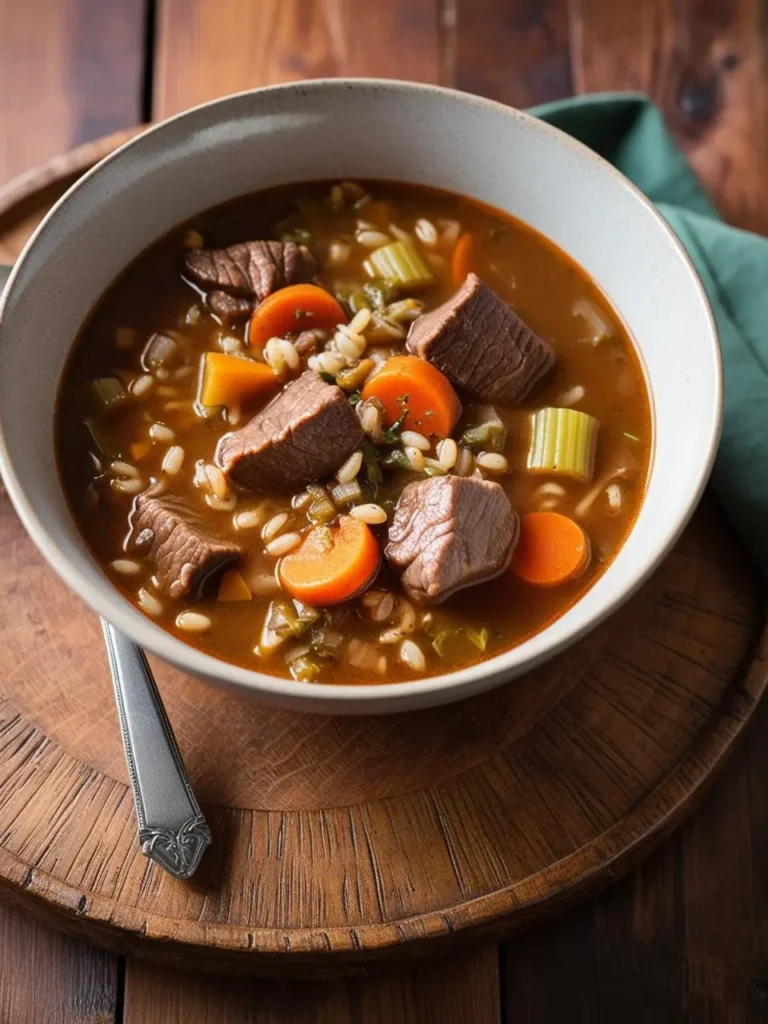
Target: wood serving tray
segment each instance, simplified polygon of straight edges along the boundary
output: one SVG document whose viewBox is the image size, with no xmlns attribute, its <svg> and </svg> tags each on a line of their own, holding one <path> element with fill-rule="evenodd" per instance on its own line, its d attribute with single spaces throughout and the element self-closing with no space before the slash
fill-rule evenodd
<svg viewBox="0 0 768 1024">
<path fill-rule="evenodd" d="M 193 882 L 176 882 L 140 853 L 99 623 L 45 566 L 0 490 L 0 888 L 51 923 L 119 950 L 191 967 L 241 972 L 321 975 L 444 950 L 474 936 L 509 934 L 588 896 L 630 868 L 681 821 L 722 763 L 753 712 L 768 679 L 765 601 L 760 581 L 712 498 L 707 498 L 677 547 L 651 581 L 618 614 L 565 654 L 502 689 L 449 707 L 383 718 L 322 718 L 277 710 L 215 690 L 155 661 L 157 678 L 195 787 L 215 837 Z M 0 260 L 12 260 L 43 213 L 75 178 L 132 133 L 125 133 L 81 148 L 17 179 L 0 192 Z"/>
</svg>

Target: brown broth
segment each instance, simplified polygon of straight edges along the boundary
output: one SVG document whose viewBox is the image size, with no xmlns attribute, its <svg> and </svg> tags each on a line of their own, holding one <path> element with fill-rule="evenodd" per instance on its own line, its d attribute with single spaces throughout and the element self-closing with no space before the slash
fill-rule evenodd
<svg viewBox="0 0 768 1024">
<path fill-rule="evenodd" d="M 651 447 L 651 419 L 647 392 L 635 350 L 621 321 L 587 274 L 550 242 L 519 220 L 463 197 L 400 183 L 364 182 L 376 202 L 356 213 L 338 213 L 322 203 L 331 182 L 283 186 L 218 208 L 171 232 L 134 262 L 100 300 L 77 339 L 61 388 L 57 425 L 61 474 L 76 522 L 99 563 L 126 598 L 135 603 L 139 586 L 151 589 L 152 566 L 142 564 L 138 575 L 122 576 L 107 568 L 114 559 L 123 558 L 133 495 L 115 494 L 94 461 L 92 440 L 84 428 L 83 383 L 92 378 L 117 375 L 127 383 L 141 372 L 139 359 L 145 342 L 154 331 L 182 331 L 197 359 L 224 335 L 244 339 L 243 322 L 223 328 L 205 307 L 203 298 L 180 276 L 185 232 L 194 227 L 211 248 L 249 239 L 275 237 L 274 225 L 290 214 L 296 197 L 314 198 L 312 232 L 321 257 L 331 239 L 352 231 L 359 216 L 386 230 L 391 221 L 411 231 L 416 217 L 458 220 L 475 238 L 475 272 L 553 345 L 558 359 L 555 368 L 517 408 L 497 407 L 508 427 L 509 476 L 497 477 L 520 515 L 542 506 L 537 491 L 548 480 L 566 489 L 555 510 L 571 515 L 597 482 L 622 466 L 620 510 L 610 508 L 604 488 L 587 515 L 579 520 L 590 538 L 593 558 L 581 578 L 552 589 L 526 585 L 508 572 L 491 582 L 464 590 L 432 611 L 430 633 L 420 629 L 413 636 L 428 659 L 425 675 L 433 675 L 493 656 L 522 642 L 556 619 L 597 580 L 626 538 L 642 501 Z M 196 459 L 211 461 L 217 438 L 232 427 L 219 414 L 204 420 L 193 411 L 198 385 L 196 370 L 182 380 L 155 381 L 151 393 L 126 405 L 96 426 L 107 436 L 111 456 L 138 465 L 143 482 L 162 476 L 161 463 L 169 443 L 156 443 L 137 461 L 130 446 L 148 439 L 149 424 L 158 421 L 172 428 L 186 455 L 182 472 L 170 479 L 170 490 L 188 497 L 219 530 L 234 514 L 206 507 L 192 481 Z M 281 651 L 266 660 L 253 653 L 271 594 L 243 602 L 220 603 L 212 595 L 188 604 L 161 597 L 164 610 L 157 620 L 163 627 L 210 654 L 241 665 L 284 676 L 290 675 Z M 591 483 L 531 474 L 525 469 L 532 411 L 555 404 L 574 387 L 583 387 L 585 396 L 573 406 L 600 420 L 595 474 Z M 333 629 L 375 644 L 383 626 L 369 621 L 357 599 L 324 612 Z M 368 252 L 355 243 L 347 267 L 322 269 L 321 282 L 332 291 L 364 281 L 361 262 Z M 422 250 L 437 256 L 435 285 L 417 296 L 431 309 L 452 294 L 448 247 Z M 477 650 L 461 635 L 441 659 L 430 644 L 436 631 L 468 626 L 489 630 L 486 651 Z M 248 548 L 242 573 L 250 583 L 274 568 L 256 531 L 236 533 Z M 612 327 L 612 337 L 595 345 L 585 341 L 585 323 L 571 311 L 578 300 L 591 302 Z M 383 682 L 379 674 L 350 666 L 345 660 L 324 662 L 319 682 Z M 174 618 L 187 606 L 206 613 L 214 622 L 210 631 L 194 635 L 178 629 Z M 413 678 L 415 674 L 397 661 L 395 647 L 380 647 L 387 659 L 386 681 Z M 399 592 L 398 580 L 384 567 L 374 586 Z M 137 341 L 129 348 L 116 347 L 119 328 L 133 328 Z M 238 512 L 264 498 L 239 495 Z M 393 499 L 407 477 L 402 473 L 389 484 Z M 293 528 L 307 525 L 302 512 L 290 512 Z M 284 496 L 274 497 L 274 512 L 289 508 Z M 192 306 L 203 313 L 197 323 L 187 323 Z M 169 401 L 187 403 L 185 408 L 168 408 Z M 465 419 L 471 415 L 471 402 L 465 401 Z"/>
</svg>

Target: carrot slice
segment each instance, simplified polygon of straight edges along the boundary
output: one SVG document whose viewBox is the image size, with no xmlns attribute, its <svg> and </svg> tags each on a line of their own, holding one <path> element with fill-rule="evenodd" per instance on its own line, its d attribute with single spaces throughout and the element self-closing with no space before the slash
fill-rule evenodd
<svg viewBox="0 0 768 1024">
<path fill-rule="evenodd" d="M 347 322 L 347 317 L 342 307 L 330 293 L 318 286 L 310 284 L 296 284 L 276 291 L 262 301 L 252 315 L 248 330 L 248 344 L 252 347 L 262 349 L 271 337 L 282 337 L 291 332 L 297 332 L 307 329 L 330 329 L 338 324 Z"/>
<path fill-rule="evenodd" d="M 242 405 L 255 400 L 268 398 L 279 388 L 280 383 L 267 364 L 224 353 L 206 352 L 205 357 L 200 402 L 207 407 Z"/>
<path fill-rule="evenodd" d="M 557 585 L 580 576 L 587 567 L 590 557 L 590 544 L 587 535 L 575 521 L 562 514 L 547 511 L 530 513 L 522 517 L 519 541 L 512 559 L 511 568 L 514 573 L 528 583 L 543 586 Z"/>
<path fill-rule="evenodd" d="M 342 516 L 332 527 L 318 526 L 309 531 L 300 545 L 281 560 L 278 571 L 280 581 L 285 590 L 294 597 L 313 605 L 330 605 L 344 601 L 364 589 L 377 572 L 380 560 L 380 548 L 375 536 L 366 524 L 350 516 Z"/>
<path fill-rule="evenodd" d="M 453 285 L 458 288 L 464 282 L 472 267 L 474 252 L 474 244 L 472 235 L 464 232 L 457 241 L 452 257 L 451 272 Z"/>
<path fill-rule="evenodd" d="M 443 438 L 450 435 L 461 414 L 461 404 L 448 378 L 433 365 L 415 356 L 408 355 L 390 357 L 363 387 L 362 399 L 377 398 L 385 409 L 385 426 L 391 426 L 407 411 L 403 426 L 407 429 Z"/>
<path fill-rule="evenodd" d="M 242 574 L 236 569 L 230 569 L 225 572 L 221 579 L 218 595 L 218 600 L 227 602 L 234 601 L 244 601 L 251 600 L 252 595 Z"/>
</svg>

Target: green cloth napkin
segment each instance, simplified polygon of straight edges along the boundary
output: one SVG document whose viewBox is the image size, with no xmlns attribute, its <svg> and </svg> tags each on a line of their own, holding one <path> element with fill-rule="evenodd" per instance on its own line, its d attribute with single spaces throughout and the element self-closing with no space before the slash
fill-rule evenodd
<svg viewBox="0 0 768 1024">
<path fill-rule="evenodd" d="M 560 101 L 532 108 L 531 113 L 575 137 L 616 166 L 644 192 L 670 224 L 694 262 L 710 300 L 719 330 L 724 365 L 725 393 L 723 434 L 711 481 L 720 500 L 747 543 L 763 571 L 768 572 L 768 322 L 768 239 L 725 225 L 678 147 L 667 131 L 658 109 L 644 96 L 631 94 L 599 94 Z"/>
</svg>

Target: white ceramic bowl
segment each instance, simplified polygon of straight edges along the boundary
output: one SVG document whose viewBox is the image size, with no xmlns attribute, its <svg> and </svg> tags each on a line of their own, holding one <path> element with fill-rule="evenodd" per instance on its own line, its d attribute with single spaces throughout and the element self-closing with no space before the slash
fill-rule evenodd
<svg viewBox="0 0 768 1024">
<path fill-rule="evenodd" d="M 10 496 L 28 532 L 55 570 L 84 601 L 144 647 L 202 679 L 297 709 L 342 713 L 388 712 L 447 702 L 499 685 L 563 649 L 616 609 L 650 573 L 668 551 L 693 511 L 708 477 L 719 434 L 721 410 L 721 366 L 716 328 L 702 286 L 684 251 L 660 216 L 626 179 L 578 142 L 522 113 L 493 102 L 435 87 L 374 80 L 331 80 L 282 86 L 240 94 L 201 106 L 147 131 L 94 168 L 55 206 L 28 244 L 12 275 L 0 311 L 0 467 Z M 132 607 L 111 584 L 90 555 L 72 519 L 61 491 L 54 450 L 54 407 L 63 364 L 83 320 L 109 284 L 132 259 L 179 222 L 225 200 L 280 183 L 309 179 L 363 177 L 394 179 L 441 187 L 482 200 L 523 219 L 571 255 L 600 285 L 636 339 L 652 396 L 655 444 L 646 498 L 628 541 L 605 573 L 579 602 L 548 628 L 514 649 L 472 667 L 421 681 L 368 686 L 304 685 L 226 664 L 174 638 Z"/>
</svg>

